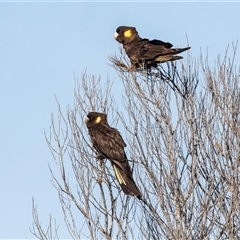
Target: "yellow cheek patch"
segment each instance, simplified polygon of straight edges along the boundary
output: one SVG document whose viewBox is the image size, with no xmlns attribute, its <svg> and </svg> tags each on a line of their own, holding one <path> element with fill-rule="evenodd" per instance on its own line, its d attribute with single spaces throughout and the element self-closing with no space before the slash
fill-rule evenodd
<svg viewBox="0 0 240 240">
<path fill-rule="evenodd" d="M 99 116 L 98 116 L 95 121 L 95 123 L 99 123 L 101 121 L 101 117 Z"/>
<path fill-rule="evenodd" d="M 124 33 L 125 38 L 126 37 L 130 37 L 132 35 L 131 30 L 126 30 Z"/>
</svg>

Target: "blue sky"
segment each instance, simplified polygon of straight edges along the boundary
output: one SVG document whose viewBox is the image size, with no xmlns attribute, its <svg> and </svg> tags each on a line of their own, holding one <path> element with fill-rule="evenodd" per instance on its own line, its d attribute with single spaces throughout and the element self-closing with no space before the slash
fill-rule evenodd
<svg viewBox="0 0 240 240">
<path fill-rule="evenodd" d="M 0 238 L 33 238 L 29 230 L 32 224 L 31 203 L 33 196 L 38 206 L 41 222 L 47 221 L 49 214 L 60 221 L 62 214 L 58 202 L 57 193 L 51 184 L 48 163 L 52 163 L 52 158 L 44 138 L 44 129 L 48 134 L 51 121 L 51 113 L 56 114 L 57 110 L 55 95 L 64 110 L 73 105 L 74 76 L 79 77 L 84 72 L 98 76 L 102 76 L 103 82 L 108 77 L 115 80 L 113 88 L 117 90 L 119 86 L 118 76 L 113 68 L 108 65 L 108 56 L 118 52 L 119 44 L 114 40 L 113 35 L 117 27 L 121 25 L 135 26 L 141 37 L 154 38 L 171 42 L 174 46 L 183 47 L 187 46 L 186 33 L 191 47 L 190 52 L 193 58 L 198 57 L 201 51 L 205 55 L 208 51 L 210 64 L 213 64 L 218 55 L 224 56 L 227 45 L 240 39 L 240 3 L 236 2 L 211 2 L 195 3 L 187 2 L 129 3 L 125 2 L 111 3 L 58 2 L 52 3 L 42 2 L 22 3 L 0 2 L 0 138 L 1 153 L 0 160 L 0 191 L 1 195 L 0 214 Z M 68 236 L 67 232 L 62 231 L 60 237 L 64 238 Z M 238 53 L 235 63 L 240 64 L 240 57 Z"/>
</svg>

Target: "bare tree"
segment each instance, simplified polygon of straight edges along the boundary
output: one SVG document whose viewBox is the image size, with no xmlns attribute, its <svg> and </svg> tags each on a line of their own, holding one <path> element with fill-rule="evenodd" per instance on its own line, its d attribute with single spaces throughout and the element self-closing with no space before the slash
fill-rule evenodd
<svg viewBox="0 0 240 240">
<path fill-rule="evenodd" d="M 227 52 L 223 60 L 218 59 L 216 66 L 210 67 L 208 61 L 201 56 L 198 62 L 191 60 L 189 56 L 186 62 L 164 64 L 154 71 L 133 71 L 120 59 L 113 55 L 110 59 L 118 74 L 123 85 L 122 102 L 115 98 L 112 89 L 113 82 L 84 74 L 76 81 L 74 106 L 65 115 L 58 104 L 59 114 L 56 120 L 52 115 L 50 136 L 46 132 L 46 140 L 56 165 L 56 169 L 50 168 L 53 184 L 58 193 L 65 223 L 70 236 L 74 239 L 88 238 L 93 239 L 103 238 L 108 239 L 134 239 L 138 238 L 153 239 L 234 239 L 240 238 L 240 130 L 240 90 L 239 85 L 240 69 L 235 66 L 234 59 L 237 48 L 233 46 L 234 55 L 229 58 Z M 127 155 L 133 169 L 135 181 L 141 189 L 143 196 L 142 200 L 124 195 L 116 182 L 109 160 L 99 160 L 91 145 L 84 121 L 85 115 L 91 111 L 107 112 L 110 124 L 119 129 L 127 144 Z M 38 239 L 58 239 L 57 227 L 50 216 L 49 227 L 45 231 L 40 223 L 35 203 L 33 201 L 33 223 L 32 232 Z"/>
</svg>

